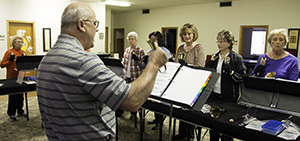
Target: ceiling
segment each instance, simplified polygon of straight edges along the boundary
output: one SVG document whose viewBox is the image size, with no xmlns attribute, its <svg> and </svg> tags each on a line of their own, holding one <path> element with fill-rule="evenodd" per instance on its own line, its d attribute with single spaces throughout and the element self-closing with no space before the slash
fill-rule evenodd
<svg viewBox="0 0 300 141">
<path fill-rule="evenodd" d="M 242 1 L 240 0 L 112 0 L 115 1 L 125 1 L 131 3 L 131 6 L 129 7 L 125 7 L 111 6 L 107 5 L 108 8 L 112 10 L 112 12 L 120 12 L 136 10 L 150 9 L 161 8 L 177 6 L 190 5 L 198 4 L 213 3 L 223 2 L 232 1 Z M 97 2 L 106 1 L 104 0 L 78 0 L 76 1 L 87 2 Z M 109 1 L 111 0 L 106 0 Z"/>
</svg>

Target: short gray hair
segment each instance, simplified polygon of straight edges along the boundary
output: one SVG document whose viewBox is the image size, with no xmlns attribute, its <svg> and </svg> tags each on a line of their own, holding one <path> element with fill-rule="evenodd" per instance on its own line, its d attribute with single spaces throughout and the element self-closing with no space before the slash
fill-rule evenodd
<svg viewBox="0 0 300 141">
<path fill-rule="evenodd" d="M 131 35 L 132 36 L 135 37 L 136 41 L 138 38 L 138 34 L 137 33 L 133 31 L 134 32 L 129 32 L 127 36 L 127 41 Z"/>
<path fill-rule="evenodd" d="M 274 35 L 277 34 L 283 34 L 284 36 L 285 42 L 285 46 L 288 42 L 288 38 L 287 29 L 282 28 L 280 29 L 275 29 L 270 32 L 268 36 L 268 43 L 271 44 L 271 41 Z"/>
<path fill-rule="evenodd" d="M 18 35 L 14 35 L 11 39 L 10 43 L 12 47 L 14 47 L 13 43 L 14 44 L 16 39 L 21 39 L 23 42 L 23 37 Z"/>
<path fill-rule="evenodd" d="M 61 20 L 61 27 L 72 24 L 76 24 L 76 22 L 80 19 L 86 20 L 87 19 L 91 16 L 90 14 L 90 10 L 87 6 L 69 5 L 70 6 L 66 7 L 62 15 Z"/>
</svg>

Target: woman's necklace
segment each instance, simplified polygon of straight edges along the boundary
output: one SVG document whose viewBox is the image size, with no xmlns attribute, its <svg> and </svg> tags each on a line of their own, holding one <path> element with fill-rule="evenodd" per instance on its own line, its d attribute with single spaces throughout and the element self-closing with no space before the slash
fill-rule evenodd
<svg viewBox="0 0 300 141">
<path fill-rule="evenodd" d="M 272 56 L 273 60 L 278 60 L 282 58 L 285 54 L 285 51 L 283 51 L 283 52 L 278 55 L 277 55 L 273 52 L 272 51 Z"/>
</svg>

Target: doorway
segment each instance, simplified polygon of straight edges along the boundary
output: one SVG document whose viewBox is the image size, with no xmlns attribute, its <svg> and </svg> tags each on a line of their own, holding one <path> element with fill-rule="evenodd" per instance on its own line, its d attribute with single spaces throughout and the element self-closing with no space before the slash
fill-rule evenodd
<svg viewBox="0 0 300 141">
<path fill-rule="evenodd" d="M 166 47 L 170 52 L 173 55 L 171 56 L 175 56 L 177 48 L 177 39 L 178 31 L 178 27 L 162 27 L 162 32 L 166 46 Z"/>
<path fill-rule="evenodd" d="M 268 25 L 247 25 L 245 26 L 241 25 L 240 28 L 239 50 L 239 54 L 245 59 L 257 60 L 260 55 L 265 53 L 266 52 L 268 31 Z"/>
<path fill-rule="evenodd" d="M 110 52 L 112 53 L 117 53 L 119 54 L 119 58 L 123 58 L 124 48 L 124 28 L 120 28 L 122 29 L 114 29 L 114 46 L 113 51 Z"/>
</svg>

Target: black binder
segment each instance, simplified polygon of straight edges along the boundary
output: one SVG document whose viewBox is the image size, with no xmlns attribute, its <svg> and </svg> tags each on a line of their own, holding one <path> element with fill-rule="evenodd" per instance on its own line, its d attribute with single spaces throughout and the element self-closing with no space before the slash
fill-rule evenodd
<svg viewBox="0 0 300 141">
<path fill-rule="evenodd" d="M 161 101 L 180 106 L 197 111 L 201 111 L 202 107 L 205 103 L 213 89 L 216 82 L 219 76 L 220 75 L 209 69 L 198 67 L 193 67 L 183 66 L 178 63 L 168 62 L 166 65 L 167 71 L 172 68 L 172 72 L 167 72 L 166 76 L 163 68 L 156 77 L 156 81 L 152 92 L 151 93 L 150 98 L 156 99 Z M 191 91 L 189 90 L 194 89 Z"/>
<path fill-rule="evenodd" d="M 121 60 L 119 59 L 107 57 L 100 57 L 100 58 L 106 66 L 114 66 L 124 68 L 122 62 L 121 64 Z"/>
</svg>

